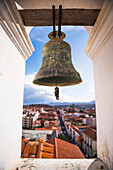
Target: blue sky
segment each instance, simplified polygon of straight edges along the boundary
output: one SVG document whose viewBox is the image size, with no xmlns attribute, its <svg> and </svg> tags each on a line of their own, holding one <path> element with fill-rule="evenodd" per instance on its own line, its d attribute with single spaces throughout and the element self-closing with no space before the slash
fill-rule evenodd
<svg viewBox="0 0 113 170">
<path fill-rule="evenodd" d="M 93 68 L 93 66 L 92 62 L 86 55 L 84 51 L 85 46 L 87 42 L 89 36 L 87 32 L 84 27 L 74 26 L 62 26 L 62 31 L 66 34 L 66 38 L 63 40 L 65 41 L 71 45 L 71 49 L 72 59 L 73 64 L 76 69 L 80 74 L 83 81 L 82 83 L 77 85 L 66 87 L 60 87 L 60 99 L 58 102 L 85 102 L 91 101 L 95 99 L 94 92 Z M 54 87 L 50 87 L 34 85 L 32 82 L 36 73 L 39 69 L 41 67 L 42 61 L 42 49 L 45 43 L 49 42 L 48 35 L 52 30 L 52 27 L 33 27 L 29 35 L 35 49 L 35 50 L 32 55 L 26 62 L 25 78 L 24 89 L 24 104 L 46 103 L 55 102 L 57 101 L 54 96 Z"/>
</svg>

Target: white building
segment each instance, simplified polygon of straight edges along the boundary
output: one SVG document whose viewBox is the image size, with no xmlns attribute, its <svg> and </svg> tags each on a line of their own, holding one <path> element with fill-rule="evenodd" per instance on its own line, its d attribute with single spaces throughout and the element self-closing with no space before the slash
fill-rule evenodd
<svg viewBox="0 0 113 170">
<path fill-rule="evenodd" d="M 96 127 L 96 118 L 91 117 L 87 117 L 86 120 L 86 124 L 92 126 Z"/>
<path fill-rule="evenodd" d="M 50 135 L 51 136 L 53 132 L 54 131 L 47 129 L 49 130 L 44 129 L 46 130 L 40 130 L 42 129 L 38 130 L 23 130 L 22 133 L 25 138 L 30 138 L 34 135 L 40 136 L 39 137 L 39 138 L 44 140 L 45 142 L 47 139 L 47 135 Z"/>
<path fill-rule="evenodd" d="M 22 118 L 22 128 L 31 129 L 33 128 L 33 123 L 35 119 L 35 116 L 30 116 L 32 115 L 26 116 L 28 115 L 23 115 Z"/>
<path fill-rule="evenodd" d="M 94 157 L 95 156 L 96 158 L 97 150 L 97 143 L 96 130 L 95 130 L 91 128 L 86 128 L 88 129 L 84 129 L 82 132 L 82 148 L 86 157 Z"/>
<path fill-rule="evenodd" d="M 79 128 L 76 126 L 70 125 L 69 128 L 68 133 L 73 143 L 74 142 L 76 145 L 81 146 L 81 142 L 83 141 L 79 141 L 79 137 L 81 136 L 81 132 Z"/>
<path fill-rule="evenodd" d="M 35 114 L 35 119 L 37 119 L 40 114 L 38 110 Z"/>
</svg>

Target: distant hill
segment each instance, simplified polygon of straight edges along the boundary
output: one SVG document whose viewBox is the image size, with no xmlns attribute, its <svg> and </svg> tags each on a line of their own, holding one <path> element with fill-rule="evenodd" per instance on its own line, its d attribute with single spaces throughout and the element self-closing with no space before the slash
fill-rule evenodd
<svg viewBox="0 0 113 170">
<path fill-rule="evenodd" d="M 68 102 L 52 102 L 48 104 L 52 106 L 59 105 L 69 105 L 76 104 L 74 105 L 85 104 L 95 104 L 95 100 L 94 100 L 90 102 L 72 102 L 74 103 Z"/>
<path fill-rule="evenodd" d="M 55 107 L 48 104 L 30 104 L 28 105 L 24 105 L 24 107 L 29 107 L 27 106 L 32 107 L 45 107 L 46 108 Z"/>
<path fill-rule="evenodd" d="M 46 104 L 34 104 L 24 105 L 24 107 L 29 107 L 27 106 L 32 107 L 43 107 L 47 108 L 54 107 L 66 108 L 72 106 L 73 103 L 75 106 L 75 108 L 81 109 L 85 108 L 88 109 L 89 108 L 90 109 L 95 108 L 95 101 L 90 101 L 92 102 L 73 102 L 75 103 L 67 102 L 53 102 Z"/>
<path fill-rule="evenodd" d="M 95 104 L 95 100 L 94 100 L 88 103 L 92 104 Z"/>
<path fill-rule="evenodd" d="M 66 102 L 60 102 L 52 103 L 54 102 L 49 103 L 51 106 L 58 107 L 66 108 L 69 107 L 73 104 L 74 104 L 76 108 L 80 109 L 87 108 L 88 109 L 89 108 L 90 109 L 95 108 L 95 100 L 94 100 L 90 102 L 72 102 L 74 103 Z"/>
</svg>

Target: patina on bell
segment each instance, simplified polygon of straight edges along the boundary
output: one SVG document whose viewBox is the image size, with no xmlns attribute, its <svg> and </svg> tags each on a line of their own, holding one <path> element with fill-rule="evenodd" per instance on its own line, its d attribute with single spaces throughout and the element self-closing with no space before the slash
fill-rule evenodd
<svg viewBox="0 0 113 170">
<path fill-rule="evenodd" d="M 78 84 L 82 82 L 82 80 L 79 74 L 75 69 L 72 63 L 71 56 L 71 48 L 69 44 L 62 40 L 67 36 L 62 32 L 61 33 L 62 36 L 59 39 L 58 32 L 57 30 L 56 32 L 56 37 L 54 38 L 52 37 L 53 33 L 52 31 L 48 36 L 50 39 L 50 41 L 44 45 L 43 50 L 43 58 L 42 65 L 39 71 L 35 76 L 33 83 L 38 85 L 51 86 L 65 86 L 74 85 Z"/>
</svg>

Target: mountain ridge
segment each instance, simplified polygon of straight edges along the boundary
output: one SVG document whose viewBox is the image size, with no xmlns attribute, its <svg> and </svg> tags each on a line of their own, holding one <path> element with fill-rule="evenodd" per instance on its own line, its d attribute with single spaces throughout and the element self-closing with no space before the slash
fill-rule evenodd
<svg viewBox="0 0 113 170">
<path fill-rule="evenodd" d="M 88 102 L 55 102 L 47 103 L 52 106 L 59 105 L 70 105 L 74 104 L 75 105 L 88 104 L 95 104 L 95 100 Z"/>
<path fill-rule="evenodd" d="M 95 100 L 88 102 L 53 102 L 45 104 L 28 104 L 23 106 L 25 107 L 30 106 L 31 107 L 35 107 L 33 106 L 38 107 L 54 107 L 67 108 L 73 105 L 71 104 L 73 104 L 75 105 L 73 106 L 79 109 L 84 109 L 82 108 L 90 109 L 95 108 Z"/>
</svg>

